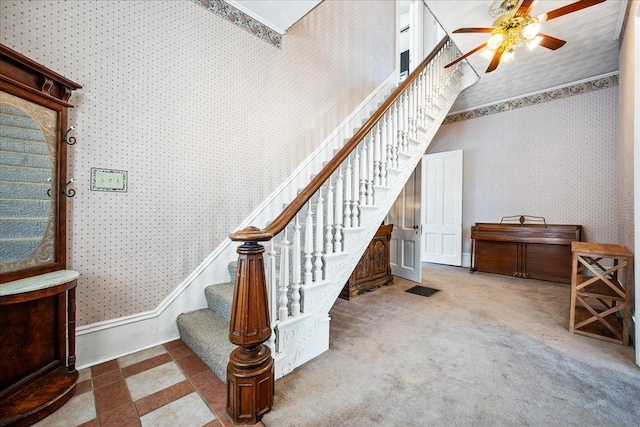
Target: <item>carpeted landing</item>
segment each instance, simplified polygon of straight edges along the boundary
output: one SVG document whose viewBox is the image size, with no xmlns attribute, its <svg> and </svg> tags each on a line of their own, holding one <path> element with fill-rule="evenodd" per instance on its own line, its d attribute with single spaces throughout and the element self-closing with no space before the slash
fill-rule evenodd
<svg viewBox="0 0 640 427">
<path fill-rule="evenodd" d="M 331 311 L 331 342 L 329 351 L 277 381 L 274 409 L 262 419 L 268 427 L 342 426 L 640 426 L 640 369 L 635 364 L 634 349 L 568 333 L 569 299 L 570 289 L 568 285 L 480 273 L 469 274 L 464 268 L 429 265 L 423 269 L 423 286 L 441 290 L 428 298 L 405 292 L 416 284 L 396 278 L 395 284 L 363 295 L 353 301 L 338 300 Z"/>
</svg>

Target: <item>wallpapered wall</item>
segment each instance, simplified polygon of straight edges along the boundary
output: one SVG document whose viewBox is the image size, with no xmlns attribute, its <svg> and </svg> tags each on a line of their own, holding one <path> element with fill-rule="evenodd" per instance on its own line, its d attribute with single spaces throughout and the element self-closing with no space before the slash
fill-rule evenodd
<svg viewBox="0 0 640 427">
<path fill-rule="evenodd" d="M 76 179 L 76 196 L 69 203 L 69 267 L 81 273 L 78 289 L 78 325 L 83 325 L 154 309 L 252 210 L 276 188 L 346 116 L 394 70 L 395 3 L 372 1 L 325 1 L 289 30 L 279 50 L 190 1 L 5 1 L 0 3 L 0 42 L 18 51 L 84 86 L 70 98 L 75 107 L 69 120 L 77 125 L 77 144 L 69 150 L 70 175 Z M 116 194 L 89 191 L 90 167 L 128 170 L 129 192 Z"/>
<path fill-rule="evenodd" d="M 637 67 L 637 48 L 635 38 L 635 17 L 639 7 L 637 0 L 630 7 L 626 28 L 620 52 L 620 100 L 619 109 L 620 113 L 619 140 L 619 157 L 618 166 L 620 187 L 619 192 L 619 209 L 620 243 L 633 252 L 635 247 L 634 240 L 634 117 L 637 121 L 638 112 L 634 110 L 634 95 L 638 89 L 639 82 L 635 82 L 635 67 Z"/>
<path fill-rule="evenodd" d="M 463 252 L 470 252 L 470 227 L 477 222 L 499 222 L 502 217 L 522 214 L 542 216 L 551 224 L 583 224 L 583 240 L 617 243 L 618 233 L 617 125 L 618 105 L 618 86 L 541 104 L 454 123 L 442 125 L 426 154 L 459 149 L 464 149 L 463 184 Z"/>
</svg>

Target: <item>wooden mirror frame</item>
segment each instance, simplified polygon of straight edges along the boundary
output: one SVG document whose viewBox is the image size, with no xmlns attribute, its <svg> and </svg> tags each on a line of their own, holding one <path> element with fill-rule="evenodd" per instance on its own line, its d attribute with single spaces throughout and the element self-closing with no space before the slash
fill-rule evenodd
<svg viewBox="0 0 640 427">
<path fill-rule="evenodd" d="M 54 257 L 52 261 L 45 264 L 18 270 L 0 273 L 0 283 L 26 278 L 66 268 L 66 197 L 60 193 L 67 182 L 67 144 L 63 140 L 63 134 L 67 129 L 67 109 L 74 107 L 68 103 L 72 91 L 82 87 L 4 45 L 0 44 L 0 90 L 57 112 L 56 153 L 56 177 L 52 176 L 52 186 L 51 191 L 56 193 L 53 220 L 55 224 L 54 249 Z"/>
</svg>

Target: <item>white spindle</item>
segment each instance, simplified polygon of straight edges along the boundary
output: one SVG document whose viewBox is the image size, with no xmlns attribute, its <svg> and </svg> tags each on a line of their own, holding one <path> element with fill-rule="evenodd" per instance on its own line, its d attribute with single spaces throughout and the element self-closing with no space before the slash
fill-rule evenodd
<svg viewBox="0 0 640 427">
<path fill-rule="evenodd" d="M 299 221 L 297 213 L 295 217 L 293 241 L 292 244 L 292 276 L 291 297 L 290 312 L 292 317 L 296 317 L 300 315 L 300 296 L 301 274 L 301 261 L 300 257 L 301 253 L 301 238 L 300 231 L 301 227 Z"/>
<path fill-rule="evenodd" d="M 268 259 L 267 276 L 268 290 L 269 310 L 272 332 L 268 340 L 268 346 L 273 350 L 275 350 L 275 336 L 274 325 L 278 315 L 277 287 L 276 278 L 276 252 L 274 248 L 274 242 L 273 239 L 269 242 L 269 250 L 267 251 Z"/>
<path fill-rule="evenodd" d="M 313 267 L 312 259 L 313 255 L 313 214 L 310 202 L 306 218 L 305 229 L 304 256 L 305 257 L 304 272 L 304 285 L 311 285 L 313 280 L 313 275 L 312 271 Z"/>
<path fill-rule="evenodd" d="M 346 228 L 352 227 L 351 214 L 351 203 L 352 181 L 351 182 L 352 174 L 352 168 L 351 159 L 349 156 L 347 159 L 347 164 L 345 169 L 344 184 L 344 211 L 343 226 Z"/>
<path fill-rule="evenodd" d="M 353 178 L 352 183 L 353 188 L 352 189 L 352 200 L 351 223 L 353 227 L 359 227 L 359 199 L 360 177 L 360 157 L 357 147 L 354 151 Z"/>
<path fill-rule="evenodd" d="M 281 321 L 288 319 L 288 299 L 287 297 L 289 281 L 289 242 L 287 239 L 287 230 L 285 227 L 282 243 L 280 262 L 280 291 L 278 319 Z"/>
<path fill-rule="evenodd" d="M 333 190 L 332 177 L 330 177 L 327 191 L 326 220 L 325 248 L 325 253 L 332 253 L 334 248 L 333 247 L 333 233 L 334 211 Z"/>
<path fill-rule="evenodd" d="M 336 187 L 336 193 L 335 214 L 334 218 L 335 224 L 334 251 L 335 253 L 342 252 L 342 239 L 343 237 L 342 232 L 343 210 L 343 181 L 342 166 L 339 167 L 337 182 Z"/>
<path fill-rule="evenodd" d="M 360 182 L 359 195 L 360 197 L 359 201 L 360 206 L 363 206 L 367 204 L 367 198 L 366 194 L 367 190 L 367 174 L 368 168 L 367 161 L 368 157 L 366 136 L 365 139 L 360 143 L 361 147 L 360 162 L 361 160 L 360 173 Z"/>
<path fill-rule="evenodd" d="M 315 252 L 314 275 L 314 280 L 317 282 L 322 281 L 323 263 L 323 237 L 324 229 L 323 225 L 324 215 L 324 200 L 322 194 L 322 187 L 318 192 L 318 199 L 316 211 L 315 242 Z"/>
<path fill-rule="evenodd" d="M 390 113 L 388 110 L 383 117 L 384 123 L 383 129 L 384 129 L 382 142 L 381 149 L 381 185 L 386 186 L 387 184 L 387 170 L 390 161 L 391 133 L 390 129 L 392 125 L 390 118 Z"/>
<path fill-rule="evenodd" d="M 415 137 L 414 129 L 415 125 L 415 98 L 414 94 L 415 90 L 415 85 L 413 81 L 407 89 L 408 97 L 409 100 L 408 105 L 409 112 L 408 127 L 408 132 L 410 137 L 413 138 Z"/>
<path fill-rule="evenodd" d="M 399 119 L 399 114 L 398 103 L 397 101 L 393 104 L 392 123 L 392 164 L 395 169 L 399 169 L 398 154 L 399 129 L 398 125 Z"/>
<path fill-rule="evenodd" d="M 374 164 L 375 138 L 376 130 L 374 127 L 370 133 L 370 137 L 368 143 L 368 148 L 367 171 L 367 189 L 366 187 L 367 199 L 366 204 L 370 206 L 373 205 L 373 189 L 375 169 Z"/>
</svg>

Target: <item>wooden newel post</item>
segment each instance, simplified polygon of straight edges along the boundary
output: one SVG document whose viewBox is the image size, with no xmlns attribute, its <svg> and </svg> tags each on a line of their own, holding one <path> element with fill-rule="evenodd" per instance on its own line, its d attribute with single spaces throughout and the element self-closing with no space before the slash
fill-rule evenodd
<svg viewBox="0 0 640 427">
<path fill-rule="evenodd" d="M 239 255 L 230 322 L 229 341 L 238 346 L 231 354 L 227 368 L 227 412 L 235 424 L 254 424 L 260 421 L 263 415 L 271 410 L 274 396 L 274 368 L 270 350 L 264 343 L 271 336 L 271 328 L 263 257 L 264 247 L 256 242 L 246 242 L 237 249 Z"/>
</svg>

